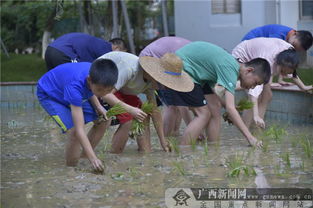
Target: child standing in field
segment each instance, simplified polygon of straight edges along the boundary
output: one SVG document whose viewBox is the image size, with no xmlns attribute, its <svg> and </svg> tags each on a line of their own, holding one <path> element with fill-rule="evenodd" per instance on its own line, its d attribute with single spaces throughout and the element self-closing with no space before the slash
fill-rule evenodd
<svg viewBox="0 0 313 208">
<path fill-rule="evenodd" d="M 192 117 L 188 108 L 183 106 L 172 106 L 165 103 L 162 109 L 164 133 L 166 137 L 173 135 L 179 135 L 179 130 L 181 121 L 183 117 L 183 119 L 187 125 L 192 121 Z M 139 57 L 146 56 L 158 58 L 161 58 L 164 54 L 169 53 L 176 53 L 174 52 L 192 41 L 179 37 L 163 37 L 154 41 L 144 48 L 139 55 Z M 162 101 L 166 101 L 162 97 L 163 90 L 158 90 L 158 94 Z"/>
<path fill-rule="evenodd" d="M 68 33 L 58 38 L 49 45 L 46 50 L 45 55 L 45 60 L 48 70 L 50 70 L 61 64 L 65 63 L 78 62 L 92 62 L 100 56 L 106 53 L 113 51 L 125 51 L 127 50 L 125 42 L 120 38 L 115 38 L 109 41 L 106 41 L 100 38 L 96 37 L 83 33 Z"/>
<path fill-rule="evenodd" d="M 270 77 L 270 70 L 268 62 L 263 59 L 255 59 L 245 64 L 241 64 L 233 57 L 223 49 L 217 46 L 206 42 L 199 41 L 190 43 L 175 52 L 183 61 L 184 69 L 193 79 L 195 86 L 192 92 L 179 92 L 169 89 L 164 97 L 170 105 L 181 106 L 187 106 L 195 112 L 196 116 L 189 124 L 185 130 L 181 142 L 182 145 L 188 145 L 193 140 L 197 138 L 204 129 L 208 126 L 208 133 L 209 139 L 217 139 L 219 135 L 221 119 L 220 112 L 221 104 L 217 95 L 213 92 L 212 88 L 216 84 L 218 84 L 226 89 L 225 96 L 226 110 L 230 115 L 235 124 L 243 134 L 251 145 L 260 147 L 263 144 L 253 136 L 243 122 L 235 107 L 234 95 L 236 85 L 238 78 L 241 82 L 241 86 L 246 89 L 252 88 L 259 84 L 267 83 Z"/>
<path fill-rule="evenodd" d="M 69 63 L 60 65 L 43 75 L 38 82 L 37 89 L 38 100 L 42 106 L 61 128 L 63 132 L 67 135 L 68 139 L 65 151 L 66 165 L 75 167 L 81 155 L 81 147 L 95 170 L 102 171 L 104 167 L 102 163 L 95 154 L 94 149 L 104 135 L 106 122 L 97 123 L 98 114 L 105 115 L 106 111 L 100 104 L 97 97 L 101 97 L 111 92 L 117 80 L 118 75 L 118 71 L 115 63 L 110 60 L 105 59 L 95 60 L 92 64 L 87 62 L 75 63 Z M 84 125 L 94 120 L 94 125 L 86 135 Z"/>
<path fill-rule="evenodd" d="M 297 31 L 287 26 L 275 24 L 268 24 L 270 25 L 266 25 L 259 27 L 255 28 L 250 31 L 243 37 L 242 41 L 260 37 L 274 38 L 278 38 L 284 40 L 289 43 L 298 51 L 305 51 L 309 49 L 312 45 L 312 41 L 313 41 L 312 35 L 309 31 L 301 30 Z"/>
<path fill-rule="evenodd" d="M 295 71 L 299 63 L 299 59 L 297 54 L 292 45 L 280 39 L 274 38 L 255 38 L 253 39 L 244 41 L 239 44 L 233 49 L 232 54 L 238 60 L 243 63 L 248 62 L 255 58 L 263 58 L 267 60 L 270 64 L 271 68 L 271 73 L 273 76 L 280 75 L 284 76 L 288 74 L 293 74 L 293 81 L 304 91 L 312 90 L 312 86 L 307 86 L 303 84 L 303 83 L 296 74 Z M 254 104 L 253 109 L 244 111 L 243 116 L 244 121 L 248 127 L 251 125 L 252 119 L 257 126 L 264 128 L 265 126 L 264 117 L 268 103 L 269 103 L 272 97 L 271 84 L 272 78 L 271 76 L 270 83 L 263 85 L 259 85 L 254 88 L 249 90 L 248 93 L 250 99 Z"/>
<path fill-rule="evenodd" d="M 114 86 L 114 90 L 109 94 L 103 97 L 103 100 L 111 106 L 113 106 L 118 103 L 128 112 L 116 116 L 120 124 L 112 139 L 112 153 L 121 153 L 124 149 L 126 144 L 133 119 L 149 124 L 150 115 L 149 116 L 140 109 L 142 103 L 137 95 L 141 93 L 146 94 L 148 102 L 153 105 L 153 109 L 151 115 L 161 145 L 164 151 L 169 151 L 169 145 L 164 135 L 162 118 L 161 113 L 157 108 L 155 96 L 155 90 L 164 86 L 179 91 L 191 91 L 194 85 L 191 78 L 186 73 L 182 71 L 182 63 L 180 59 L 173 54 L 166 54 L 159 59 L 151 57 L 144 56 L 140 58 L 132 54 L 124 52 L 110 52 L 100 57 L 99 59 L 111 59 L 117 66 L 119 73 L 117 82 Z M 138 146 L 140 151 L 148 152 L 151 151 L 150 134 L 149 125 L 146 125 L 146 128 L 142 136 L 137 139 Z"/>
</svg>

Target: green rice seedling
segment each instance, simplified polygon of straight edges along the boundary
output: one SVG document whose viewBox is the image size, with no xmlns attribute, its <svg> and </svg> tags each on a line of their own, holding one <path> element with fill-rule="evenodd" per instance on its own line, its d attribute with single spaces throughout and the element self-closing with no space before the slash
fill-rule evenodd
<svg viewBox="0 0 313 208">
<path fill-rule="evenodd" d="M 192 150 L 193 151 L 195 151 L 197 146 L 197 139 L 192 139 L 190 142 Z"/>
<path fill-rule="evenodd" d="M 111 178 L 118 181 L 124 180 L 125 176 L 124 177 L 124 173 L 120 172 L 115 173 L 111 174 Z"/>
<path fill-rule="evenodd" d="M 269 142 L 269 141 L 265 139 L 263 140 L 262 141 L 262 145 L 263 143 L 262 150 L 264 152 L 268 152 Z"/>
<path fill-rule="evenodd" d="M 131 134 L 134 136 L 138 136 L 142 135 L 146 126 L 146 125 L 150 125 L 144 122 L 139 122 L 139 121 L 134 119 L 132 122 L 131 130 Z M 154 106 L 153 104 L 148 102 L 144 102 L 141 107 L 141 110 L 147 114 L 151 114 L 153 112 Z"/>
<path fill-rule="evenodd" d="M 208 151 L 209 151 L 208 147 L 208 143 L 206 138 L 204 144 L 203 142 L 204 146 L 203 144 L 204 150 L 205 157 L 206 156 L 208 156 Z"/>
<path fill-rule="evenodd" d="M 180 154 L 180 151 L 178 141 L 177 139 L 173 137 L 170 137 L 166 140 L 168 140 L 171 150 L 178 154 Z"/>
<path fill-rule="evenodd" d="M 107 111 L 106 114 L 107 118 L 110 118 L 117 115 L 124 113 L 126 113 L 126 110 L 122 107 L 120 103 L 118 103 L 116 104 Z"/>
<path fill-rule="evenodd" d="M 310 142 L 308 138 L 304 137 L 300 140 L 300 142 L 301 146 L 305 154 L 308 158 L 311 158 L 313 154 L 313 147 L 312 147 Z"/>
<path fill-rule="evenodd" d="M 285 129 L 276 125 L 272 125 L 269 129 L 266 130 L 264 134 L 272 139 L 274 139 L 276 143 L 282 142 L 281 141 L 282 136 L 287 135 L 287 133 Z"/>
<path fill-rule="evenodd" d="M 229 158 L 226 162 L 227 167 L 230 169 L 228 173 L 227 174 L 228 177 L 239 177 L 242 172 L 246 175 L 244 176 L 251 176 L 256 175 L 256 173 L 252 166 L 243 164 L 245 163 L 243 156 L 244 155 L 240 155 L 236 154 L 233 158 L 233 156 Z"/>
<path fill-rule="evenodd" d="M 141 107 L 142 111 L 143 111 L 148 114 L 151 114 L 153 112 L 154 106 L 153 104 L 148 102 L 144 102 Z"/>
<path fill-rule="evenodd" d="M 182 164 L 182 163 L 174 161 L 173 163 L 172 163 L 174 167 L 176 172 L 178 172 L 181 176 L 185 176 L 186 175 L 186 171 Z"/>
<path fill-rule="evenodd" d="M 286 164 L 289 169 L 291 167 L 290 156 L 288 152 L 286 153 L 281 156 L 282 159 Z"/>
<path fill-rule="evenodd" d="M 135 177 L 139 175 L 143 175 L 144 174 L 135 167 L 130 167 L 128 168 L 127 169 L 127 170 L 133 178 L 134 177 Z"/>
<path fill-rule="evenodd" d="M 252 108 L 254 104 L 249 100 L 246 98 L 241 99 L 238 103 L 237 102 L 236 108 L 238 112 L 242 112 L 243 110 L 247 110 Z M 228 122 L 228 124 L 233 124 L 229 116 L 228 112 L 224 112 L 222 116 L 225 122 Z"/>
<path fill-rule="evenodd" d="M 134 136 L 139 136 L 143 134 L 145 126 L 144 122 L 139 122 L 139 121 L 134 119 L 132 122 L 131 129 L 131 134 Z"/>
<path fill-rule="evenodd" d="M 253 102 L 247 99 L 248 98 L 244 98 L 242 99 L 237 103 L 236 108 L 239 112 L 242 112 L 243 110 L 247 110 L 252 108 L 254 106 Z"/>
</svg>

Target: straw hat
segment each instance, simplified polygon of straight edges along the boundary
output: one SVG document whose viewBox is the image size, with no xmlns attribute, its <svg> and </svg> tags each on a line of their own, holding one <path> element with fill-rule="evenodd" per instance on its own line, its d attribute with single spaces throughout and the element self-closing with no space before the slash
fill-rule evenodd
<svg viewBox="0 0 313 208">
<path fill-rule="evenodd" d="M 145 56 L 139 57 L 139 61 L 144 71 L 146 72 L 158 82 L 167 87 L 174 90 L 182 92 L 189 92 L 193 90 L 194 84 L 191 78 L 187 73 L 183 71 L 183 62 L 179 57 L 172 53 L 166 53 L 160 58 L 151 57 Z"/>
</svg>

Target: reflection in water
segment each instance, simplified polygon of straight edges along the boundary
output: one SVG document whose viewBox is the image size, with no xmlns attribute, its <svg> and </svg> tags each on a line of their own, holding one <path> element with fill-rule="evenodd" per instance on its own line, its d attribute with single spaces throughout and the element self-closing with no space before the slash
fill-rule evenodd
<svg viewBox="0 0 313 208">
<path fill-rule="evenodd" d="M 255 170 L 257 174 L 255 178 L 255 183 L 257 188 L 270 188 L 269 184 L 268 184 L 266 179 L 263 173 L 259 168 L 255 168 Z"/>
<path fill-rule="evenodd" d="M 112 135 L 113 128 L 108 132 L 96 151 L 99 157 L 105 162 L 106 170 L 104 175 L 93 174 L 89 162 L 83 158 L 77 167 L 73 168 L 64 166 L 64 151 L 65 137 L 51 120 L 45 118 L 46 114 L 39 109 L 25 109 L 13 110 L 1 109 L 1 207 L 165 207 L 164 193 L 167 188 L 180 187 L 255 187 L 259 188 L 276 187 L 304 187 L 311 188 L 313 184 L 313 169 L 312 158 L 307 157 L 297 135 L 306 134 L 312 143 L 313 136 L 312 129 L 305 127 L 287 128 L 288 135 L 284 137 L 280 144 L 269 140 L 267 151 L 253 150 L 234 127 L 223 125 L 220 143 L 210 143 L 207 152 L 201 144 L 193 150 L 189 148 L 184 148 L 179 155 L 175 153 L 166 153 L 162 151 L 155 133 L 152 139 L 153 152 L 149 154 L 138 153 L 135 140 L 130 140 L 124 153 L 119 155 L 110 154 L 106 151 Z M 237 153 L 245 153 L 244 163 L 253 167 L 257 174 L 256 176 L 246 176 L 242 172 L 238 178 L 225 177 L 229 171 L 225 164 L 225 159 L 233 157 Z M 183 167 L 184 175 L 178 169 Z M 288 152 L 288 158 L 284 157 Z"/>
</svg>

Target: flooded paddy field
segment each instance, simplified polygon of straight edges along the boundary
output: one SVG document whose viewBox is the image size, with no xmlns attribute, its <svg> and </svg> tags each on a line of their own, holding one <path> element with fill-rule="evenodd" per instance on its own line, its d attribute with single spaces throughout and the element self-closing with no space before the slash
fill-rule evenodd
<svg viewBox="0 0 313 208">
<path fill-rule="evenodd" d="M 113 207 L 145 207 L 149 208 L 166 207 L 164 194 L 166 189 L 179 187 L 192 188 L 313 188 L 313 164 L 312 155 L 313 133 L 312 126 L 296 126 L 283 123 L 271 122 L 265 133 L 260 134 L 259 138 L 263 138 L 264 148 L 260 149 L 251 148 L 237 129 L 224 123 L 222 127 L 220 142 L 194 145 L 187 147 L 179 147 L 171 153 L 162 152 L 155 131 L 152 138 L 153 152 L 145 154 L 137 153 L 137 146 L 134 140 L 129 141 L 124 152 L 118 155 L 109 153 L 111 136 L 114 131 L 114 127 L 110 128 L 96 150 L 97 154 L 105 163 L 105 173 L 100 175 L 92 172 L 89 161 L 82 159 L 77 167 L 66 167 L 64 159 L 64 147 L 66 139 L 57 126 L 40 108 L 14 109 L 1 108 L 1 207 L 5 208 L 16 207 L 98 207 L 106 208 Z"/>
</svg>

